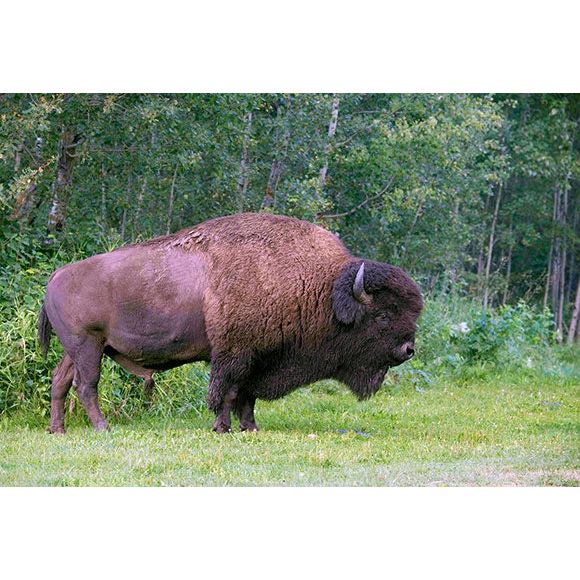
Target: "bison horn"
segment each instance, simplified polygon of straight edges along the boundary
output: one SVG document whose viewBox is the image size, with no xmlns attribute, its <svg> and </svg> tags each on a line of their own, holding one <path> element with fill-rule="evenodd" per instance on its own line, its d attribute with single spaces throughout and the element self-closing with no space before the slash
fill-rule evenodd
<svg viewBox="0 0 580 580">
<path fill-rule="evenodd" d="M 360 266 L 356 275 L 353 287 L 353 295 L 357 301 L 364 304 L 368 304 L 372 301 L 372 297 L 368 294 L 366 292 L 364 288 L 364 262 L 362 262 Z"/>
</svg>

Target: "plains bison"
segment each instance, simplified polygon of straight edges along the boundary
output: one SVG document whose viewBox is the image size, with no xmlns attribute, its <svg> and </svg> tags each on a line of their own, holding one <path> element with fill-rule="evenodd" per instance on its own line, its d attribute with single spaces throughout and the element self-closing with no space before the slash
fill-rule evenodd
<svg viewBox="0 0 580 580">
<path fill-rule="evenodd" d="M 403 270 L 393 265 L 354 257 L 334 234 L 311 223 L 283 216 L 247 213 L 213 219 L 175 234 L 124 247 L 61 267 L 50 278 L 39 320 L 39 341 L 45 354 L 53 328 L 66 353 L 53 373 L 50 433 L 64 433 L 65 399 L 72 383 L 96 431 L 108 428 L 99 407 L 97 392 L 102 356 L 107 355 L 133 374 L 143 377 L 150 389 L 153 373 L 195 361 L 212 362 L 207 405 L 217 415 L 212 429 L 218 432 L 231 431 L 231 410 L 239 417 L 241 430 L 257 430 L 254 414 L 255 399 L 274 400 L 301 386 L 329 377 L 344 382 L 360 400 L 377 392 L 388 369 L 413 357 L 416 322 L 423 306 L 419 288 Z"/>
</svg>

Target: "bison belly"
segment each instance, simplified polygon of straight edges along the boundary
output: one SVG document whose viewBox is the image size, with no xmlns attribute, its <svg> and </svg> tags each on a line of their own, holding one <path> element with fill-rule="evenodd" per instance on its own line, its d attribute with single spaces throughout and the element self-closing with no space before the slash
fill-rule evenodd
<svg viewBox="0 0 580 580">
<path fill-rule="evenodd" d="M 205 330 L 202 311 L 169 313 L 165 311 L 155 311 L 150 308 L 134 312 L 129 319 L 119 318 L 109 329 L 105 338 L 107 354 L 118 353 L 142 367 L 157 370 L 164 370 L 189 362 L 209 359 L 210 347 Z"/>
</svg>

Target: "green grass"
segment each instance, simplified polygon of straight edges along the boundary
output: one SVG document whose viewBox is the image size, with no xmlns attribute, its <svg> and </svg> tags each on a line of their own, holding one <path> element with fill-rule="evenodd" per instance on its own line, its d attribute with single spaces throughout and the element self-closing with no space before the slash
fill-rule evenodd
<svg viewBox="0 0 580 580">
<path fill-rule="evenodd" d="M 44 430 L 46 420 L 36 415 L 17 414 L 0 418 L 0 485 L 6 486 L 273 485 L 332 485 L 365 486 L 413 485 L 578 485 L 580 478 L 579 419 L 580 386 L 574 378 L 551 378 L 523 371 L 516 376 L 443 381 L 424 390 L 405 383 L 388 383 L 373 399 L 360 403 L 342 387 L 331 382 L 301 390 L 275 403 L 257 402 L 257 419 L 262 432 L 219 435 L 210 432 L 212 417 L 205 410 L 167 418 L 150 416 L 144 410 L 131 419 L 111 416 L 112 432 L 95 434 L 78 408 L 67 422 L 67 436 L 49 436 Z"/>
</svg>

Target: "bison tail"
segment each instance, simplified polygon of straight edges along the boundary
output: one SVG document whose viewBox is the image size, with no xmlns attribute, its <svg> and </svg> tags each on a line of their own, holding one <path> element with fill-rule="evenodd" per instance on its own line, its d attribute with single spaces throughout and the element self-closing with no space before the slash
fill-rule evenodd
<svg viewBox="0 0 580 580">
<path fill-rule="evenodd" d="M 44 358 L 46 358 L 48 349 L 50 343 L 52 328 L 52 326 L 46 312 L 44 304 L 43 304 L 39 314 L 38 325 L 37 323 L 38 339 L 41 347 L 41 351 Z"/>
</svg>

